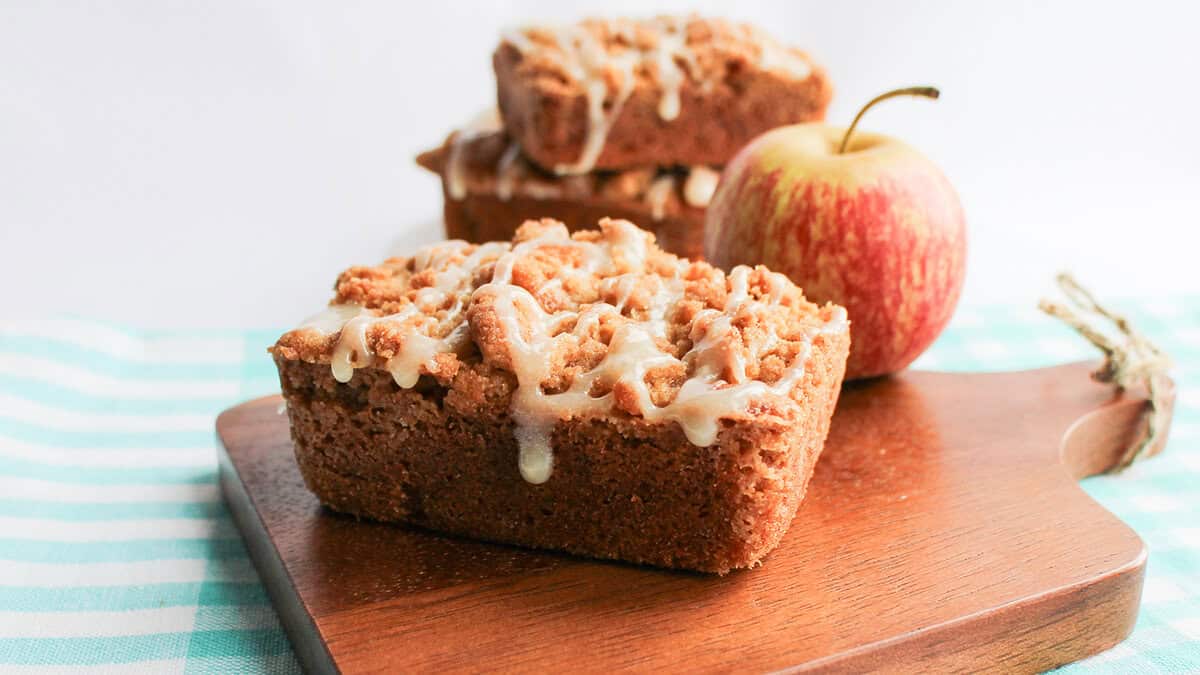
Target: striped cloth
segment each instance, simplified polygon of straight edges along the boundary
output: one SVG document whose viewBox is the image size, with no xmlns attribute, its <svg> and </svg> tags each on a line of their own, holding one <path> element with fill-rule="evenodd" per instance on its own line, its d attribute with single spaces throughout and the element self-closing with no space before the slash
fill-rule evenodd
<svg viewBox="0 0 1200 675">
<path fill-rule="evenodd" d="M 100 671 L 294 673 L 300 669 L 218 493 L 213 427 L 215 413 L 236 402 L 278 391 L 273 367 L 264 349 L 278 332 L 149 332 L 92 321 L 58 319 L 0 322 L 0 672 Z M 1200 671 L 1200 470 L 1200 298 L 1142 308 L 1133 318 L 1176 359 L 1179 394 L 1176 419 L 1166 455 L 1138 465 L 1122 476 L 1088 479 L 1085 489 L 1142 535 L 1151 550 L 1142 611 L 1134 636 L 1115 648 L 1066 670 L 1121 673 Z M 1031 310 L 996 307 L 960 311 L 951 327 L 917 365 L 946 370 L 1018 369 L 1094 357 L 1095 352 L 1067 329 Z"/>
</svg>

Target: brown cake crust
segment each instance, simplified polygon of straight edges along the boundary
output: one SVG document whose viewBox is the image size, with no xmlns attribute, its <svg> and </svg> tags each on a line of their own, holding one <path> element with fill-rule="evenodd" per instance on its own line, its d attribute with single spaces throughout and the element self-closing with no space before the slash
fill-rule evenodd
<svg viewBox="0 0 1200 675">
<path fill-rule="evenodd" d="M 348 382 L 338 382 L 329 369 L 339 335 L 301 328 L 283 335 L 272 349 L 288 410 L 297 460 L 308 487 L 330 508 L 361 517 L 410 524 L 481 539 L 655 565 L 719 573 L 756 564 L 780 542 L 800 502 L 826 436 L 842 380 L 850 340 L 847 329 L 813 330 L 845 315 L 841 308 L 808 304 L 798 289 L 761 268 L 742 273 L 743 291 L 723 273 L 702 262 L 686 263 L 649 245 L 640 257 L 614 253 L 612 266 L 593 276 L 575 276 L 549 290 L 544 282 L 562 266 L 579 266 L 578 249 L 549 245 L 520 258 L 512 268 L 512 283 L 528 289 L 549 312 L 619 301 L 623 311 L 545 352 L 550 374 L 539 386 L 549 393 L 566 389 L 573 379 L 603 360 L 621 324 L 651 320 L 654 290 L 667 275 L 685 281 L 679 300 L 667 310 L 659 349 L 681 358 L 711 327 L 716 309 L 738 294 L 773 299 L 770 307 L 737 311 L 717 353 L 722 355 L 721 377 L 736 382 L 735 367 L 753 381 L 778 382 L 801 357 L 803 374 L 783 396 L 768 396 L 721 417 L 714 443 L 703 448 L 691 442 L 679 423 L 644 419 L 617 384 L 610 384 L 614 407 L 608 412 L 559 418 L 550 436 L 554 454 L 553 477 L 541 484 L 526 483 L 517 467 L 516 422 L 512 413 L 517 384 L 490 284 L 498 258 L 472 258 L 480 249 L 464 245 L 443 252 L 447 267 L 478 260 L 470 274 L 471 300 L 463 314 L 471 329 L 470 348 L 443 354 L 423 367 L 415 387 L 403 388 L 379 363 L 403 349 L 407 338 L 403 327 L 380 322 L 364 332 L 364 343 L 378 360 L 354 371 Z M 377 316 L 403 312 L 432 284 L 432 272 L 404 257 L 373 267 L 354 267 L 338 277 L 336 303 L 355 303 Z M 645 380 L 654 405 L 665 405 L 678 395 L 687 374 L 681 367 L 647 371 Z M 519 228 L 517 243 L 560 231 L 563 225 L 544 220 Z M 604 234 L 592 230 L 572 235 L 579 242 L 615 241 L 621 224 L 606 221 Z M 439 307 L 409 319 L 445 318 L 447 309 Z M 633 279 L 632 288 L 610 282 Z"/>
<path fill-rule="evenodd" d="M 684 194 L 689 172 L 673 168 L 643 168 L 569 176 L 555 176 L 530 163 L 521 156 L 506 169 L 507 194 L 502 195 L 499 173 L 503 155 L 512 140 L 505 134 L 497 131 L 462 142 L 459 168 L 465 194 L 458 198 L 451 193 L 446 171 L 456 134 L 451 134 L 442 146 L 419 154 L 416 163 L 443 178 L 444 220 L 447 237 L 476 243 L 510 239 L 519 225 L 528 220 L 550 218 L 565 223 L 571 231 L 592 227 L 603 218 L 623 219 L 638 223 L 654 234 L 658 243 L 665 251 L 696 260 L 702 256 L 705 208 L 689 205 Z M 670 189 L 661 193 L 656 203 L 647 195 L 655 179 L 671 177 Z"/>
<path fill-rule="evenodd" d="M 681 21 L 692 60 L 679 66 L 687 73 L 679 88 L 678 116 L 668 120 L 660 114 L 663 86 L 657 66 L 641 63 L 633 70 L 635 83 L 608 131 L 603 149 L 591 168 L 612 169 L 657 165 L 725 165 L 741 147 L 763 132 L 782 125 L 823 120 L 833 89 L 826 72 L 802 51 L 781 46 L 764 33 L 746 25 L 693 17 Z M 498 85 L 498 102 L 505 128 L 520 144 L 528 158 L 550 172 L 580 160 L 590 127 L 585 86 L 562 62 L 556 39 L 547 29 L 529 28 L 504 38 L 492 57 Z M 654 44 L 656 30 L 647 22 L 587 20 L 578 24 L 612 55 Z M 606 108 L 611 108 L 618 100 L 623 74 L 612 68 L 607 74 Z"/>
</svg>

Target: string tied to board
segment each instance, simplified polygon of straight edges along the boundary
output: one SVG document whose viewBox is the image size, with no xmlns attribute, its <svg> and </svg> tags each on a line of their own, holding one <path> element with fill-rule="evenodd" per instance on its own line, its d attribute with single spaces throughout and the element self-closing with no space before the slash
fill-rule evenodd
<svg viewBox="0 0 1200 675">
<path fill-rule="evenodd" d="M 1139 460 L 1158 454 L 1166 444 L 1159 442 L 1168 424 L 1171 386 L 1167 373 L 1171 366 L 1170 357 L 1133 326 L 1127 318 L 1103 306 L 1072 276 L 1066 272 L 1056 275 L 1056 282 L 1069 304 L 1044 299 L 1039 302 L 1039 309 L 1051 316 L 1061 320 L 1103 352 L 1104 360 L 1099 369 L 1091 374 L 1094 380 L 1116 386 L 1120 391 L 1136 386 L 1144 386 L 1149 394 L 1146 433 L 1125 451 L 1110 471 L 1120 472 Z M 1115 330 L 1116 336 L 1100 328 L 1106 321 Z"/>
</svg>

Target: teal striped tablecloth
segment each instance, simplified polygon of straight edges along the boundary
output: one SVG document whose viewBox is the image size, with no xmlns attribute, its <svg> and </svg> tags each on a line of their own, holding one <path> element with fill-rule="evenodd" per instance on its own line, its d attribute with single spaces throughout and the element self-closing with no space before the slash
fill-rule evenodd
<svg viewBox="0 0 1200 675">
<path fill-rule="evenodd" d="M 216 481 L 213 421 L 218 411 L 242 400 L 278 391 L 272 365 L 264 350 L 278 332 L 152 332 L 85 320 L 56 319 L 0 322 L 0 672 L 58 672 L 87 669 L 147 672 L 298 673 L 297 663 L 221 499 Z M 1200 370 L 1200 298 L 1158 303 L 1130 312 L 1141 327 L 1175 357 L 1180 398 L 1167 452 L 1118 476 L 1085 480 L 1087 490 L 1142 535 L 1151 551 L 1142 610 L 1134 635 L 1122 645 L 1067 670 L 1121 673 L 1200 672 Z M 933 370 L 1003 370 L 1048 365 L 1097 355 L 1081 338 L 1030 308 L 961 309 L 950 328 L 918 365 Z"/>
</svg>

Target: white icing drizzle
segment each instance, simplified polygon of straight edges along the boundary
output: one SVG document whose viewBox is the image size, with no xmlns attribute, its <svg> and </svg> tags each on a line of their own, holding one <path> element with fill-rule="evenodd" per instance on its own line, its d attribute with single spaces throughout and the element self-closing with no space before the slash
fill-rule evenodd
<svg viewBox="0 0 1200 675">
<path fill-rule="evenodd" d="M 687 45 L 687 22 L 678 18 L 664 17 L 657 20 L 661 27 L 655 47 L 650 53 L 650 59 L 655 63 L 662 92 L 658 109 L 659 117 L 666 121 L 672 121 L 678 117 L 680 110 L 680 91 L 686 75 L 677 62 L 681 59 L 693 66 L 695 62 L 694 56 Z"/>
<path fill-rule="evenodd" d="M 632 394 L 636 413 L 650 422 L 675 421 L 693 444 L 706 447 L 717 440 L 720 419 L 743 413 L 752 402 L 766 396 L 788 397 L 805 372 L 814 336 L 845 332 L 846 313 L 838 307 L 830 321 L 808 334 L 805 344 L 778 381 L 771 385 L 747 377 L 745 359 L 736 348 L 734 321 L 744 313 L 761 314 L 780 304 L 789 283 L 783 275 L 769 274 L 767 297 L 755 298 L 749 291 L 750 267 L 738 266 L 727 275 L 730 288 L 724 308 L 701 310 L 693 322 L 690 336 L 693 346 L 681 359 L 664 350 L 671 308 L 684 297 L 687 260 L 679 260 L 672 277 L 643 273 L 647 252 L 647 235 L 626 221 L 604 221 L 604 239 L 596 243 L 571 239 L 564 226 L 545 227 L 536 237 L 516 244 L 498 243 L 481 245 L 460 262 L 451 260 L 465 252 L 461 241 L 423 249 L 414 259 L 415 270 L 436 269 L 434 285 L 422 289 L 415 303 L 390 316 L 376 317 L 355 306 L 332 306 L 327 317 L 304 326 L 327 328 L 333 320 L 346 319 L 330 365 L 338 381 L 348 381 L 354 369 L 369 365 L 373 357 L 366 342 L 367 329 L 375 323 L 393 321 L 410 326 L 400 351 L 384 365 L 401 386 L 410 387 L 433 355 L 462 347 L 470 334 L 464 311 L 470 303 L 489 298 L 517 384 L 510 407 L 519 448 L 518 467 L 523 478 L 532 485 L 546 482 L 553 472 L 552 432 L 558 422 L 575 417 L 608 414 L 616 404 L 615 387 Z M 517 261 L 545 246 L 574 249 L 582 261 L 579 266 L 561 265 L 537 291 L 539 295 L 574 278 L 601 275 L 600 302 L 548 313 L 530 291 L 511 282 Z M 560 346 L 590 334 L 607 315 L 623 315 L 633 294 L 641 290 L 646 316 L 635 321 L 618 319 L 605 357 L 593 369 L 576 374 L 564 391 L 548 392 L 542 386 L 553 375 L 550 356 Z M 661 367 L 683 368 L 689 375 L 671 402 L 656 406 L 646 381 L 647 373 Z M 473 291 L 468 290 L 476 266 L 494 260 L 492 280 Z M 431 306 L 450 306 L 439 323 L 433 319 L 413 320 Z M 781 338 L 772 332 L 761 352 L 769 352 Z M 635 271 L 618 275 L 625 266 Z M 608 392 L 593 396 L 597 387 Z"/>
<path fill-rule="evenodd" d="M 706 166 L 692 166 L 689 171 L 688 176 L 684 183 L 683 190 L 684 201 L 689 205 L 698 208 L 707 208 L 715 191 L 720 178 L 720 172 Z"/>
<path fill-rule="evenodd" d="M 444 172 L 444 178 L 449 196 L 456 201 L 464 199 L 467 193 L 465 174 L 465 147 L 473 140 L 500 131 L 502 127 L 497 109 L 493 108 L 479 114 L 462 129 L 455 132 L 452 138 Z"/>
<path fill-rule="evenodd" d="M 497 197 L 502 201 L 508 201 L 512 196 L 517 170 L 517 161 L 520 155 L 520 146 L 515 141 L 510 143 L 498 161 L 496 171 L 497 175 L 496 190 Z"/>
<path fill-rule="evenodd" d="M 646 192 L 646 202 L 650 207 L 653 220 L 661 221 L 665 215 L 666 204 L 675 187 L 675 177 L 669 173 L 656 177 Z"/>
<path fill-rule="evenodd" d="M 438 353 L 458 352 L 469 340 L 469 328 L 463 320 L 463 314 L 470 299 L 471 273 L 480 263 L 509 249 L 506 243 L 490 243 L 479 246 L 460 264 L 449 264 L 451 260 L 469 246 L 466 242 L 454 240 L 422 249 L 413 257 L 413 273 L 435 268 L 434 283 L 419 290 L 414 301 L 393 314 L 376 316 L 356 305 L 333 305 L 327 311 L 328 315 L 347 316 L 331 357 L 331 368 L 334 378 L 340 382 L 349 382 L 355 369 L 371 365 L 375 355 L 369 344 L 368 332 L 374 325 L 385 323 L 406 325 L 405 338 L 397 352 L 382 365 L 400 387 L 409 388 L 415 386 L 423 368 L 428 368 Z M 446 308 L 441 321 L 430 315 L 440 308 Z M 304 324 L 301 328 L 312 328 L 313 324 Z"/>
<path fill-rule="evenodd" d="M 587 101 L 588 130 L 580 155 L 575 162 L 553 167 L 558 174 L 582 174 L 592 170 L 604 147 L 608 134 L 635 86 L 635 73 L 638 68 L 654 65 L 661 90 L 658 114 L 665 122 L 676 119 L 680 111 L 680 91 L 687 75 L 679 63 L 694 65 L 695 57 L 687 43 L 687 21 L 679 18 L 660 17 L 637 24 L 627 21 L 608 21 L 605 30 L 623 37 L 628 46 L 610 52 L 592 31 L 581 25 L 538 26 L 537 30 L 550 34 L 558 49 L 547 49 L 531 40 L 521 31 L 507 31 L 502 38 L 524 54 L 536 53 L 556 60 L 566 73 L 582 87 Z M 638 25 L 654 32 L 654 44 L 648 48 L 639 46 L 635 36 Z M 610 91 L 608 80 L 610 71 L 619 75 L 616 90 Z"/>
<path fill-rule="evenodd" d="M 605 49 L 588 30 L 575 26 L 561 28 L 556 38 L 565 56 L 563 64 L 570 75 L 583 86 L 587 102 L 588 120 L 588 131 L 580 156 L 575 163 L 555 165 L 555 172 L 559 174 L 582 174 L 591 171 L 603 149 L 609 131 L 619 115 L 635 84 L 634 72 L 637 56 L 631 52 L 626 52 L 618 57 L 610 57 Z M 611 68 L 620 75 L 620 82 L 608 110 L 604 109 L 609 93 L 606 71 Z"/>
</svg>

